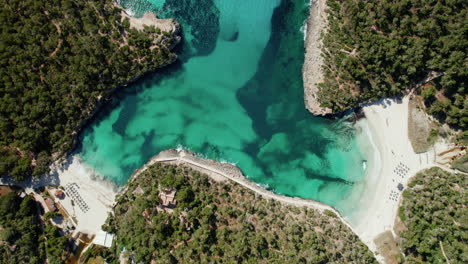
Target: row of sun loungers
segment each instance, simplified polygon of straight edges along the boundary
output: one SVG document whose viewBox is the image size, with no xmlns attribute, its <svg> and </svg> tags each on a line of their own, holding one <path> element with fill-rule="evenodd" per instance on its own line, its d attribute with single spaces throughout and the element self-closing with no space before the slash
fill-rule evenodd
<svg viewBox="0 0 468 264">
<path fill-rule="evenodd" d="M 407 175 L 409 171 L 409 167 L 404 164 L 401 161 L 394 170 L 394 174 L 395 173 L 399 176 L 403 178 Z"/>
<path fill-rule="evenodd" d="M 404 178 L 408 175 L 409 171 L 410 170 L 408 166 L 401 162 L 399 162 L 393 171 L 394 172 L 396 177 L 391 181 L 395 182 L 396 179 L 398 183 L 398 177 Z M 395 190 L 391 190 L 388 199 L 391 201 L 398 202 L 399 195 L 400 193 L 399 192 Z M 401 192 L 403 188 L 403 185 L 400 183 L 397 188 Z"/>
<path fill-rule="evenodd" d="M 89 207 L 86 203 L 81 196 L 78 191 L 79 187 L 76 183 L 72 183 L 66 185 L 65 189 L 69 196 L 71 197 L 75 204 L 77 204 L 82 211 L 86 213 L 90 208 Z"/>
<path fill-rule="evenodd" d="M 389 200 L 394 201 L 398 201 L 398 199 L 399 193 L 393 190 L 392 189 L 389 196 Z"/>
</svg>

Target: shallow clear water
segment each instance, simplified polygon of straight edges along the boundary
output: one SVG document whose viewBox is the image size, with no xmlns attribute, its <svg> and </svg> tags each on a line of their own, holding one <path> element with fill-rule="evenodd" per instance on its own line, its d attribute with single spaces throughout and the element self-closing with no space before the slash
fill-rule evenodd
<svg viewBox="0 0 468 264">
<path fill-rule="evenodd" d="M 301 70 L 304 57 L 303 34 L 300 30 L 308 13 L 307 0 L 169 0 L 145 1 L 134 0 L 120 2 L 131 13 L 138 16 L 149 10 L 156 11 L 162 17 L 174 17 L 182 23 L 184 41 L 178 49 L 180 61 L 155 74 L 150 75 L 117 94 L 116 98 L 83 133 L 80 155 L 84 161 L 102 175 L 120 185 L 125 184 L 132 172 L 148 161 L 150 157 L 165 149 L 183 146 L 206 157 L 235 163 L 252 180 L 282 194 L 318 200 L 343 209 L 348 197 L 364 178 L 362 161 L 367 159 L 358 144 L 355 131 L 348 123 L 313 117 L 304 108 Z"/>
</svg>

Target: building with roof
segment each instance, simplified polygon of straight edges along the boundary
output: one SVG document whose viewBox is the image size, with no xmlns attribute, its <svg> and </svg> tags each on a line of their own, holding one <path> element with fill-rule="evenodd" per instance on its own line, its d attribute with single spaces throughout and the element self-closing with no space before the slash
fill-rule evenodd
<svg viewBox="0 0 468 264">
<path fill-rule="evenodd" d="M 62 190 L 58 189 L 56 190 L 55 190 L 54 194 L 57 198 L 62 199 L 64 196 L 64 194 Z"/>
<path fill-rule="evenodd" d="M 112 244 L 115 235 L 104 231 L 102 230 L 100 230 L 96 235 L 93 241 L 93 243 L 99 245 L 109 248 L 113 245 Z"/>
<path fill-rule="evenodd" d="M 50 198 L 48 196 L 45 200 L 45 202 L 47 206 L 50 211 L 57 211 L 57 208 L 54 201 Z"/>
<path fill-rule="evenodd" d="M 166 189 L 159 194 L 159 200 L 161 207 L 166 208 L 175 208 L 177 204 L 177 202 L 175 198 L 176 192 L 176 190 L 170 190 Z"/>
</svg>

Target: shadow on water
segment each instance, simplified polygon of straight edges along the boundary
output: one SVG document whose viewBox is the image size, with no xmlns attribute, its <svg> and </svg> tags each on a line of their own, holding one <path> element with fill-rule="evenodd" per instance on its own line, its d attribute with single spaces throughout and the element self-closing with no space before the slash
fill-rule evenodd
<svg viewBox="0 0 468 264">
<path fill-rule="evenodd" d="M 118 3 L 126 9 L 131 11 L 134 16 L 141 17 L 146 12 L 150 11 L 154 13 L 160 18 L 175 18 L 181 25 L 188 25 L 183 30 L 182 42 L 184 42 L 188 45 L 183 45 L 183 50 L 178 50 L 179 58 L 181 61 L 186 62 L 193 56 L 207 56 L 215 50 L 217 40 L 219 35 L 219 11 L 216 6 L 214 0 L 165 0 L 163 5 L 160 7 L 154 5 L 148 1 L 142 0 L 120 0 Z"/>
<path fill-rule="evenodd" d="M 176 18 L 182 25 L 190 25 L 189 29 L 184 30 L 187 35 L 193 36 L 190 41 L 190 46 L 194 48 L 195 50 L 194 54 L 189 55 L 185 52 L 182 56 L 182 60 L 188 59 L 188 57 L 195 56 L 206 56 L 213 52 L 215 48 L 219 33 L 219 12 L 213 0 L 206 0 L 202 1 L 198 0 L 166 0 L 162 9 L 159 13 L 160 16 L 166 18 Z M 204 12 L 197 12 L 197 10 L 204 10 Z"/>
<path fill-rule="evenodd" d="M 83 138 L 93 132 L 93 127 L 98 126 L 103 121 L 107 119 L 111 113 L 119 107 L 123 107 L 116 122 L 112 125 L 113 131 L 123 136 L 125 135 L 125 130 L 135 112 L 137 106 L 136 101 L 136 95 L 147 89 L 151 88 L 154 85 L 160 85 L 163 80 L 167 78 L 174 78 L 179 75 L 183 74 L 183 62 L 178 60 L 173 63 L 163 68 L 157 69 L 157 71 L 151 72 L 145 74 L 135 81 L 130 83 L 126 86 L 121 88 L 114 93 L 111 100 L 104 105 L 95 116 L 92 117 L 92 122 L 88 122 L 88 125 L 83 128 L 80 134 L 76 152 L 80 152 L 82 146 Z"/>
<path fill-rule="evenodd" d="M 269 158 L 280 162 L 287 163 L 293 160 L 306 158 L 304 149 L 312 151 L 322 159 L 326 159 L 324 155 L 331 146 L 335 143 L 334 139 L 324 137 L 315 131 L 299 126 L 304 122 L 311 126 L 315 123 L 324 123 L 328 122 L 314 117 L 306 111 L 303 102 L 303 87 L 302 78 L 297 78 L 302 75 L 303 45 L 300 39 L 304 37 L 299 30 L 294 31 L 289 28 L 291 20 L 304 20 L 308 14 L 302 14 L 298 17 L 292 10 L 299 7 L 297 1 L 283 0 L 279 6 L 275 9 L 271 20 L 272 34 L 259 62 L 258 70 L 251 80 L 243 87 L 238 90 L 237 97 L 239 101 L 253 121 L 253 128 L 261 139 L 246 146 L 243 151 L 248 153 L 267 176 L 272 177 L 271 165 L 258 154 L 264 143 L 270 141 L 275 134 L 281 133 L 287 135 L 287 141 L 291 143 L 292 148 L 285 152 L 268 152 Z M 297 167 L 306 171 L 306 179 L 318 179 L 328 182 L 347 182 L 342 179 L 318 173 L 313 170 L 298 165 Z M 279 111 L 272 117 L 270 111 L 274 105 L 279 105 Z"/>
<path fill-rule="evenodd" d="M 92 132 L 92 126 L 97 126 L 104 120 L 117 108 L 121 106 L 122 110 L 118 119 L 113 125 L 113 130 L 124 137 L 125 129 L 130 121 L 136 110 L 136 95 L 146 89 L 148 89 L 155 85 L 159 86 L 164 79 L 176 78 L 184 73 L 184 64 L 191 58 L 197 56 L 207 56 L 214 50 L 219 33 L 219 13 L 213 0 L 206 0 L 202 1 L 192 0 L 166 0 L 162 8 L 158 9 L 149 2 L 140 0 L 122 0 L 117 2 L 126 9 L 132 10 L 134 16 L 139 17 L 148 11 L 154 12 L 161 18 L 175 18 L 182 25 L 191 25 L 187 27 L 182 26 L 182 41 L 174 48 L 173 52 L 178 54 L 178 60 L 170 65 L 152 72 L 147 73 L 137 80 L 129 84 L 125 87 L 117 91 L 110 102 L 100 109 L 100 113 L 93 117 L 93 121 L 83 131 L 79 137 L 79 143 L 76 149 L 81 150 L 81 143 L 84 136 Z"/>
<path fill-rule="evenodd" d="M 81 136 L 81 142 L 87 136 L 86 152 L 93 165 L 107 169 L 104 173 L 119 185 L 124 184 L 133 170 L 139 167 L 159 151 L 181 144 L 211 158 L 220 159 L 230 159 L 239 164 L 240 169 L 253 180 L 282 194 L 321 200 L 321 191 L 327 195 L 326 202 L 332 202 L 342 198 L 342 193 L 349 191 L 354 181 L 352 177 L 347 177 L 349 160 L 353 163 L 353 173 L 360 173 L 353 150 L 354 129 L 344 122 L 313 117 L 305 108 L 303 98 L 302 66 L 304 58 L 303 33 L 299 29 L 308 14 L 305 0 L 282 0 L 279 6 L 273 5 L 263 20 L 270 30 L 262 42 L 261 49 L 252 45 L 238 44 L 244 41 L 246 29 L 238 26 L 235 22 L 219 36 L 219 29 L 208 28 L 203 32 L 195 32 L 189 27 L 183 27 L 186 41 L 178 47 L 183 59 L 157 72 L 148 75 L 116 93 L 115 99 L 104 108 L 93 123 Z M 220 39 L 221 48 L 237 49 L 234 55 L 242 57 L 258 51 L 259 61 L 246 59 L 243 65 L 249 73 L 241 82 L 220 71 L 218 78 L 212 78 L 213 72 L 203 71 L 205 66 L 212 71 L 218 71 L 217 65 L 195 64 L 185 62 L 197 55 L 207 56 L 213 52 L 214 57 L 202 62 L 216 63 L 218 54 L 211 49 L 212 43 L 199 44 L 203 41 L 212 42 L 212 38 L 204 39 L 205 34 L 213 34 Z M 180 6 L 170 11 L 183 17 L 190 13 L 198 20 L 206 18 L 204 8 L 216 13 L 211 7 L 200 7 L 190 0 L 165 2 Z M 231 126 L 230 119 L 242 121 L 242 127 Z M 234 2 L 232 12 L 238 11 Z M 188 10 L 177 13 L 181 7 Z M 257 49 L 245 51 L 244 48 Z M 202 3 L 214 3 L 209 0 Z M 228 53 L 233 50 L 221 50 Z M 151 93 L 144 94 L 151 89 Z"/>
</svg>

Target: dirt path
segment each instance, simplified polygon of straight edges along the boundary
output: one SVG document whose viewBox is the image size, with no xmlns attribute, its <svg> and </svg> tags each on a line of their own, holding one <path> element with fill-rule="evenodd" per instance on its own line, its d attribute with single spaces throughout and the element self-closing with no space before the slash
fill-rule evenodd
<svg viewBox="0 0 468 264">
<path fill-rule="evenodd" d="M 235 182 L 253 191 L 266 199 L 273 199 L 287 205 L 291 205 L 299 207 L 307 207 L 317 210 L 322 213 L 326 210 L 333 211 L 340 220 L 356 234 L 357 234 L 353 228 L 340 214 L 336 209 L 326 204 L 312 200 L 295 197 L 290 197 L 273 193 L 265 189 L 251 181 L 245 178 L 241 171 L 234 165 L 226 163 L 222 163 L 212 160 L 199 158 L 189 151 L 183 150 L 169 149 L 162 152 L 155 156 L 144 166 L 133 174 L 131 180 L 136 177 L 153 164 L 157 162 L 166 163 L 191 165 L 190 167 L 203 173 L 207 171 L 212 172 L 208 176 L 213 177 L 212 173 L 216 174 L 227 179 Z M 217 181 L 217 177 L 213 179 Z"/>
<path fill-rule="evenodd" d="M 52 51 L 49 55 L 49 57 L 53 57 L 57 52 L 60 48 L 63 42 L 63 39 L 59 38 L 58 41 L 57 45 L 53 52 Z M 57 30 L 58 35 L 60 35 L 62 31 L 61 30 L 60 26 L 55 22 L 52 22 L 56 28 Z"/>
<path fill-rule="evenodd" d="M 143 167 L 134 174 L 134 177 L 156 162 L 166 163 L 185 164 L 193 165 L 189 166 L 195 169 L 199 168 L 203 170 L 211 172 L 237 183 L 259 194 L 268 199 L 274 199 L 286 204 L 298 206 L 304 206 L 316 209 L 320 211 L 329 210 L 335 212 L 339 217 L 339 212 L 331 206 L 316 201 L 294 197 L 290 197 L 282 195 L 276 194 L 261 187 L 245 178 L 240 170 L 234 165 L 226 163 L 220 163 L 216 161 L 207 159 L 202 159 L 195 156 L 191 153 L 184 150 L 179 151 L 177 150 L 171 149 L 162 152 L 154 157 Z"/>
<path fill-rule="evenodd" d="M 439 241 L 440 247 L 444 257 L 445 257 L 446 260 L 448 264 L 450 264 L 450 262 L 446 255 L 445 251 L 443 247 L 442 241 Z"/>
</svg>

